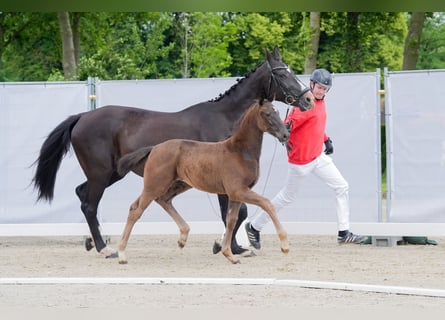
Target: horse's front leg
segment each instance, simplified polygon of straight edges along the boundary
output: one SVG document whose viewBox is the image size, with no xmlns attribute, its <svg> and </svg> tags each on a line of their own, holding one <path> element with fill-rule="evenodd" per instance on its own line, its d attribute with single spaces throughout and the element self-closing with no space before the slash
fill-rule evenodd
<svg viewBox="0 0 445 320">
<path fill-rule="evenodd" d="M 184 247 L 187 241 L 190 230 L 188 223 L 184 220 L 173 206 L 172 201 L 175 196 L 184 192 L 192 188 L 189 185 L 181 181 L 175 181 L 163 195 L 156 199 L 156 201 L 170 216 L 174 220 L 178 227 L 180 233 L 178 241 L 178 245 L 181 249 Z"/>
<path fill-rule="evenodd" d="M 223 238 L 222 244 L 222 248 L 221 250 L 223 255 L 230 261 L 234 264 L 240 263 L 239 259 L 235 258 L 231 249 L 232 237 L 234 229 L 238 219 L 238 214 L 242 203 L 229 200 L 228 209 L 226 219 L 226 225 L 227 223 L 226 231 Z"/>
</svg>

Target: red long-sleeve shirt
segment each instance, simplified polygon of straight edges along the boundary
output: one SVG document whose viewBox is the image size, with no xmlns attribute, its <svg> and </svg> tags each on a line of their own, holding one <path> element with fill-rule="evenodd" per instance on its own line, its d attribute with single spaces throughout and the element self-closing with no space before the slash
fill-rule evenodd
<svg viewBox="0 0 445 320">
<path fill-rule="evenodd" d="M 313 109 L 303 112 L 297 107 L 293 108 L 285 120 L 286 123 L 292 122 L 290 136 L 288 142 L 288 161 L 293 164 L 302 165 L 309 163 L 319 156 L 323 150 L 323 144 L 328 138 L 325 132 L 326 126 L 326 112 L 324 100 L 315 100 L 315 105 Z"/>
</svg>

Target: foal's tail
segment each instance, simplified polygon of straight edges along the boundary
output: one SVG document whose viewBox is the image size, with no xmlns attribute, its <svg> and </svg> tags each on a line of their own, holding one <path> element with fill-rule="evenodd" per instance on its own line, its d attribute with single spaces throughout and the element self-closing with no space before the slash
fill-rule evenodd
<svg viewBox="0 0 445 320">
<path fill-rule="evenodd" d="M 70 148 L 71 138 L 71 130 L 80 118 L 82 114 L 77 114 L 69 117 L 55 128 L 48 136 L 41 147 L 39 157 L 33 164 L 38 166 L 32 181 L 34 188 L 38 190 L 38 194 L 37 201 L 43 199 L 49 202 L 53 199 L 54 193 L 54 189 L 57 172 L 60 166 L 63 156 L 67 153 Z"/>
<path fill-rule="evenodd" d="M 149 146 L 147 147 L 143 147 L 131 153 L 129 153 L 121 157 L 118 162 L 117 167 L 117 171 L 120 176 L 125 176 L 130 170 L 141 162 L 146 160 L 147 157 L 153 148 L 153 146 Z"/>
</svg>

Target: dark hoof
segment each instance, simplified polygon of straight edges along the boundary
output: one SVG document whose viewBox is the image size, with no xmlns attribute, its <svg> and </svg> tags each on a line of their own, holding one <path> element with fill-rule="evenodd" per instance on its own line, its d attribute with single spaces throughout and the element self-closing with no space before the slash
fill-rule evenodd
<svg viewBox="0 0 445 320">
<path fill-rule="evenodd" d="M 234 255 L 242 255 L 249 251 L 250 250 L 240 247 L 242 246 L 237 245 L 236 246 L 232 246 L 231 250 Z"/>
<path fill-rule="evenodd" d="M 215 240 L 213 247 L 213 254 L 216 254 L 220 252 L 222 248 L 220 244 L 221 243 L 219 243 L 216 241 Z"/>
<path fill-rule="evenodd" d="M 107 256 L 105 256 L 106 259 L 111 258 L 118 258 L 118 253 L 116 252 L 114 253 L 113 253 Z"/>
<path fill-rule="evenodd" d="M 243 248 L 240 246 L 234 246 L 232 249 L 232 253 L 235 255 L 240 255 L 243 257 L 252 257 L 256 256 L 255 252 L 248 249 Z M 220 252 L 222 248 L 220 243 L 219 243 L 216 241 L 215 240 L 213 247 L 213 254 L 216 254 Z"/>
<path fill-rule="evenodd" d="M 84 244 L 87 251 L 89 251 L 94 248 L 94 244 L 92 238 L 85 238 L 85 240 Z"/>
</svg>

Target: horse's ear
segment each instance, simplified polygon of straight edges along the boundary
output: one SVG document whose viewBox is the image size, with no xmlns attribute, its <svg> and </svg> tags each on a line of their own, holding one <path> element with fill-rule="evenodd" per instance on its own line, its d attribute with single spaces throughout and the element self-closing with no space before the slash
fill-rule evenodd
<svg viewBox="0 0 445 320">
<path fill-rule="evenodd" d="M 266 59 L 269 60 L 272 58 L 271 54 L 267 48 L 264 49 L 265 53 Z"/>
<path fill-rule="evenodd" d="M 275 59 L 280 60 L 281 60 L 281 57 L 279 49 L 277 45 L 275 45 L 274 50 L 274 55 Z"/>
</svg>

